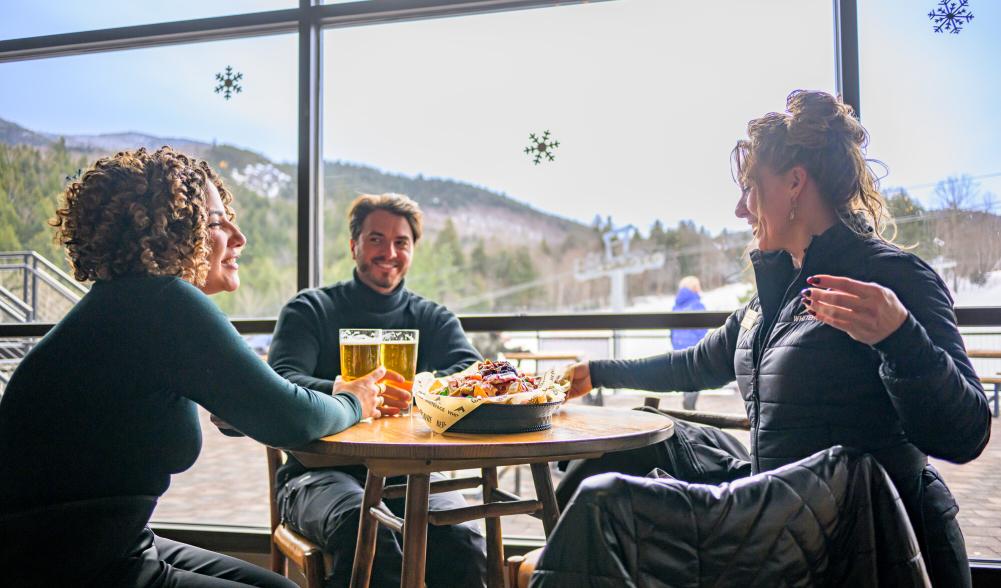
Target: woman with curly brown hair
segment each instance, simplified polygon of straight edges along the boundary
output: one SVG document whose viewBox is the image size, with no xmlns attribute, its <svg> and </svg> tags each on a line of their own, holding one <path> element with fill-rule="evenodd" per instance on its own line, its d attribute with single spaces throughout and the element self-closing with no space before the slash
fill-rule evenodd
<svg viewBox="0 0 1001 588">
<path fill-rule="evenodd" d="M 167 489 L 172 475 L 190 468 L 200 452 L 201 436 L 196 403 L 259 442 L 278 447 L 293 447 L 349 427 L 363 417 L 380 416 L 376 406 L 382 369 L 351 383 L 336 382 L 333 396 L 297 386 L 276 375 L 248 346 L 206 295 L 238 288 L 238 260 L 246 240 L 234 222 L 231 194 L 207 164 L 164 147 L 152 153 L 142 149 L 101 159 L 66 189 L 63 204 L 53 222 L 78 280 L 95 282 L 89 292 L 27 355 L 13 375 L 0 402 L 0 527 L 5 537 L 0 559 L 4 585 L 187 586 L 295 586 L 280 576 L 241 561 L 155 536 L 146 525 L 157 500 Z M 24 578 L 10 575 L 13 569 L 25 570 Z"/>
<path fill-rule="evenodd" d="M 955 517 L 959 507 L 927 456 L 963 463 L 978 457 L 990 438 L 989 406 L 957 327 L 951 295 L 938 274 L 921 259 L 884 239 L 885 207 L 864 153 L 869 135 L 845 104 L 826 92 L 794 91 L 788 98 L 785 112 L 767 114 L 748 123 L 748 139 L 739 141 L 732 154 L 742 192 L 735 213 L 752 227 L 756 248 L 750 255 L 757 287 L 756 296 L 691 349 L 643 359 L 594 361 L 573 366 L 571 397 L 584 394 L 594 386 L 669 391 L 698 391 L 736 380 L 751 424 L 750 474 L 772 470 L 839 444 L 872 454 L 889 475 L 903 499 L 935 586 L 969 586 L 971 578 L 962 535 Z M 654 463 L 656 452 L 616 456 L 602 463 L 581 464 L 565 478 L 558 493 L 566 501 L 584 476 L 623 467 L 640 474 L 669 464 Z"/>
</svg>

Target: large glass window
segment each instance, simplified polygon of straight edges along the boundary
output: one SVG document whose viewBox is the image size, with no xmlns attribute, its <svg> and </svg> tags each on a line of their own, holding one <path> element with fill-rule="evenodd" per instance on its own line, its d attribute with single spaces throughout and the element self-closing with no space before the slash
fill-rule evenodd
<svg viewBox="0 0 1001 588">
<path fill-rule="evenodd" d="M 1001 67 L 1001 6 L 994 3 L 971 3 L 969 9 L 976 18 L 961 22 L 959 33 L 935 32 L 928 14 L 930 6 L 919 6 L 905 0 L 860 3 L 861 120 L 872 136 L 868 155 L 885 162 L 887 170 L 882 185 L 898 224 L 900 244 L 909 246 L 937 270 L 949 285 L 958 306 L 997 306 L 1001 297 L 1001 214 L 997 197 L 1001 189 L 1001 144 L 997 139 L 1001 118 L 995 99 L 1001 87 L 996 71 Z M 999 448 L 996 431 L 983 456 L 971 464 L 959 466 L 935 460 L 961 505 L 959 515 L 970 558 L 1001 558 L 1001 542 L 997 537 L 997 522 L 1001 516 L 1001 507 L 991 497 Z M 964 328 L 970 355 L 1001 353 L 1001 336 L 996 328 Z M 980 357 L 972 360 L 991 399 L 996 392 L 1001 360 Z"/>
<path fill-rule="evenodd" d="M 833 11 L 829 2 L 710 0 L 689 16 L 663 0 L 619 0 L 523 11 L 339 28 L 324 32 L 324 283 L 348 278 L 353 264 L 347 250 L 346 204 L 359 193 L 402 192 L 415 198 L 426 211 L 426 230 L 407 284 L 460 313 L 494 312 L 669 311 L 681 276 L 698 275 L 708 310 L 729 310 L 747 299 L 751 288 L 742 255 L 750 236 L 732 213 L 736 196 L 727 155 L 749 119 L 782 107 L 785 96 L 796 87 L 834 91 Z M 243 288 L 216 301 L 233 317 L 274 316 L 296 288 L 296 252 L 297 38 L 292 34 L 0 64 L 0 322 L 56 322 L 86 290 L 74 282 L 46 224 L 64 183 L 97 157 L 122 149 L 169 144 L 209 160 L 235 191 L 239 223 L 250 241 L 241 261 Z M 958 34 L 936 34 L 926 10 L 904 0 L 859 3 L 862 120 L 873 135 L 868 154 L 888 164 L 883 186 L 900 229 L 899 238 L 946 277 L 959 305 L 997 305 L 1001 227 L 996 195 L 1001 187 L 997 108 L 1001 8 L 982 2 Z M 258 443 L 220 436 L 202 410 L 205 444 L 195 467 L 177 477 L 155 513 L 157 521 L 265 526 L 267 518 L 265 467 Z M 0 40 L 299 6 L 295 0 L 232 2 L 180 0 L 154 12 L 148 3 L 102 0 L 86 3 L 12 1 L 0 5 Z M 531 356 L 634 357 L 670 350 L 670 333 L 665 331 L 471 334 L 485 357 L 517 357 L 528 370 L 555 366 Z M 938 462 L 962 507 L 960 515 L 971 557 L 1001 558 L 995 523 L 1001 514 L 989 492 L 998 448 L 992 445 L 976 463 L 962 466 Z M 973 361 L 991 393 L 1001 376 L 1001 327 L 963 329 L 968 348 L 985 353 Z M 0 391 L 34 340 L 6 337 L 0 344 Z M 743 402 L 732 387 L 702 392 L 699 409 L 740 414 Z M 636 392 L 607 391 L 587 398 L 593 404 L 627 407 L 641 403 Z M 502 473 L 502 487 L 532 495 L 527 473 L 511 467 Z M 538 521 L 522 518 L 503 525 L 509 535 L 542 535 Z M 225 97 L 226 79 L 240 83 L 241 92 Z M 267 334 L 247 338 L 263 355 Z M 682 395 L 665 395 L 663 406 L 681 407 Z"/>
<path fill-rule="evenodd" d="M 330 30 L 325 36 L 324 152 L 326 168 L 326 283 L 350 276 L 345 206 L 358 192 L 403 192 L 417 199 L 426 213 L 427 236 L 417 250 L 408 285 L 460 313 L 488 312 L 669 309 L 680 277 L 698 272 L 707 291 L 742 281 L 740 256 L 750 236 L 731 214 L 738 194 L 731 177 L 728 154 L 750 118 L 781 107 L 792 88 L 834 89 L 833 26 L 831 4 L 786 1 L 761 4 L 724 0 L 701 4 L 698 11 L 721 16 L 703 22 L 683 21 L 671 3 L 654 0 L 624 0 L 562 7 Z M 727 307 L 736 307 L 740 291 Z"/>
<path fill-rule="evenodd" d="M 725 16 L 699 27 L 680 22 L 671 4 L 654 0 L 622 1 L 329 30 L 324 37 L 325 283 L 347 278 L 353 266 L 347 247 L 346 205 L 359 193 L 401 192 L 418 200 L 425 213 L 426 236 L 417 249 L 407 286 L 462 313 L 535 311 L 565 313 L 585 310 L 669 312 L 681 276 L 699 274 L 708 310 L 730 310 L 750 295 L 742 255 L 751 235 L 732 213 L 738 194 L 731 177 L 729 152 L 751 118 L 781 107 L 787 94 L 796 87 L 834 91 L 835 74 L 832 11 L 827 3 L 778 2 L 765 9 L 744 2 L 714 1 L 699 9 Z M 479 333 L 472 336 L 487 358 L 520 352 L 587 357 L 634 357 L 670 350 L 668 332 L 551 333 L 544 337 Z M 538 520 L 520 516 L 503 524 L 507 535 L 542 535 Z M 509 468 L 501 475 L 502 486 L 531 495 L 530 474 Z M 707 393 L 709 409 L 741 404 L 733 389 Z M 642 403 L 638 396 L 618 393 L 592 401 L 631 407 Z M 556 365 L 527 359 L 523 367 L 532 370 Z M 530 148 L 547 140 L 553 159 Z"/>
<path fill-rule="evenodd" d="M 295 35 L 273 36 L 0 64 L 0 146 L 0 319 L 4 322 L 53 322 L 59 320 L 87 290 L 66 274 L 70 271 L 62 251 L 53 242 L 47 220 L 53 216 L 58 196 L 68 180 L 98 158 L 121 150 L 168 145 L 209 161 L 234 193 L 237 221 L 249 240 L 241 258 L 242 287 L 235 293 L 212 297 L 232 318 L 274 316 L 296 289 L 296 188 L 294 183 L 297 142 L 297 48 Z M 203 451 L 194 468 L 176 476 L 153 517 L 158 522 L 267 526 L 267 489 L 262 447 L 251 440 L 223 437 L 200 408 L 204 435 Z M 0 388 L 29 347 L 16 340 L 0 344 Z M 243 90 L 226 98 L 216 74 L 226 76 L 227 66 Z M 266 353 L 266 345 L 253 338 L 250 343 Z"/>
<path fill-rule="evenodd" d="M 953 291 L 958 306 L 998 306 L 1001 289 L 1001 207 L 997 198 L 1001 190 L 1001 143 L 996 139 L 1001 120 L 995 98 L 1001 88 L 996 72 L 1001 65 L 1001 6 L 985 2 L 970 7 L 976 17 L 955 33 L 935 33 L 927 11 L 904 0 L 863 3 L 860 12 L 861 119 L 872 135 L 869 155 L 886 163 L 886 176 L 881 183 L 899 223 L 899 243 L 910 246 L 942 274 Z"/>
<path fill-rule="evenodd" d="M 0 6 L 0 40 L 147 24 L 159 22 L 195 19 L 238 13 L 297 8 L 298 0 L 241 0 L 237 2 L 226 0 L 174 0 L 168 3 L 158 2 L 139 2 L 127 0 L 96 0 L 85 2 L 70 0 L 49 0 L 42 2 L 34 2 L 30 0 L 5 0 Z"/>
<path fill-rule="evenodd" d="M 243 285 L 238 292 L 214 297 L 232 317 L 274 316 L 295 290 L 295 228 L 296 190 L 294 182 L 297 141 L 296 36 L 278 36 L 7 63 L 0 64 L 0 163 L 0 253 L 0 282 L 9 294 L 31 307 L 31 313 L 22 320 L 57 321 L 83 293 L 62 272 L 70 272 L 62 251 L 54 242 L 47 220 L 53 216 L 59 194 L 69 179 L 100 157 L 140 146 L 152 150 L 165 144 L 208 160 L 234 191 L 238 222 L 249 240 L 240 262 Z M 235 83 L 226 99 L 226 79 Z M 21 320 L 5 312 L 3 321 Z M 0 292 L 9 306 L 18 304 Z M 18 252 L 35 252 L 27 256 L 10 256 Z"/>
</svg>

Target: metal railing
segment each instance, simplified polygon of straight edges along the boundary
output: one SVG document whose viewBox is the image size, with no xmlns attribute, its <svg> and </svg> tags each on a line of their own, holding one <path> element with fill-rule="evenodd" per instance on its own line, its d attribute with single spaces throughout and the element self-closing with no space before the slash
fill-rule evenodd
<svg viewBox="0 0 1001 588">
<path fill-rule="evenodd" d="M 35 339 L 30 338 L 26 339 L 0 339 L 0 394 L 1 396 L 9 381 L 10 376 L 17 367 L 23 358 L 35 343 Z"/>
<path fill-rule="evenodd" d="M 34 251 L 16 251 L 12 252 L 0 252 L 0 312 L 20 323 L 34 322 L 39 319 L 39 297 L 40 287 L 45 287 L 71 306 L 80 300 L 88 290 L 46 258 Z M 9 280 L 4 277 L 13 274 L 19 274 L 19 279 Z"/>
<path fill-rule="evenodd" d="M 8 289 L 0 285 L 0 310 L 4 315 L 22 323 L 30 321 L 33 313 L 33 308 Z"/>
<path fill-rule="evenodd" d="M 0 323 L 29 324 L 39 320 L 57 318 L 53 316 L 40 317 L 41 291 L 51 292 L 59 302 L 69 306 L 76 304 L 88 290 L 47 259 L 34 251 L 16 251 L 12 252 L 0 252 Z M 0 339 L 0 394 L 9 380 L 10 375 L 34 344 L 34 338 Z"/>
</svg>

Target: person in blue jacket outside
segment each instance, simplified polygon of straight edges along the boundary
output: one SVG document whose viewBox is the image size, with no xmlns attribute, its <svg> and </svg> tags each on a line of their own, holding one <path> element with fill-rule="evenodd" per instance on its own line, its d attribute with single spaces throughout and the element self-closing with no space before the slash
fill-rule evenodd
<svg viewBox="0 0 1001 588">
<path fill-rule="evenodd" d="M 679 282 L 679 287 L 672 310 L 673 312 L 702 311 L 706 308 L 701 301 L 701 288 L 699 278 L 690 275 L 685 277 Z M 670 336 L 673 350 L 677 351 L 691 347 L 698 343 L 707 333 L 708 329 L 673 329 Z M 687 410 L 694 410 L 700 392 L 684 392 L 683 408 Z"/>
</svg>

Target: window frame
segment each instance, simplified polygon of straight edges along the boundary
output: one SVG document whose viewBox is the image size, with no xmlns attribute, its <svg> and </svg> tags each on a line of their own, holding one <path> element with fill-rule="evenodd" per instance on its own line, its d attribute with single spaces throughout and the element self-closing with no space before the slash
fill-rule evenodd
<svg viewBox="0 0 1001 588">
<path fill-rule="evenodd" d="M 299 36 L 298 67 L 297 255 L 297 288 L 318 287 L 322 262 L 322 43 L 323 29 L 547 7 L 588 1 L 580 0 L 375 0 L 323 5 L 320 0 L 300 0 L 297 8 L 13 39 L 0 41 L 0 63 L 91 53 L 296 32 Z M 712 328 L 722 325 L 728 312 L 663 313 L 630 313 L 465 315 L 459 318 L 466 331 L 622 330 L 627 329 Z M 836 88 L 846 102 L 854 108 L 857 116 L 861 112 L 859 51 L 858 0 L 831 0 L 834 13 L 835 72 Z M 259 550 L 265 543 L 258 528 L 232 528 L 215 525 L 154 525 L 168 532 L 183 528 L 184 539 L 211 547 L 226 546 Z M 955 312 L 960 326 L 1001 326 L 1001 307 L 959 307 Z M 41 337 L 55 325 L 51 323 L 0 324 L 0 338 Z M 275 317 L 231 321 L 238 331 L 245 334 L 273 332 Z M 974 560 L 982 568 L 998 568 L 1001 564 L 993 560 Z"/>
</svg>

